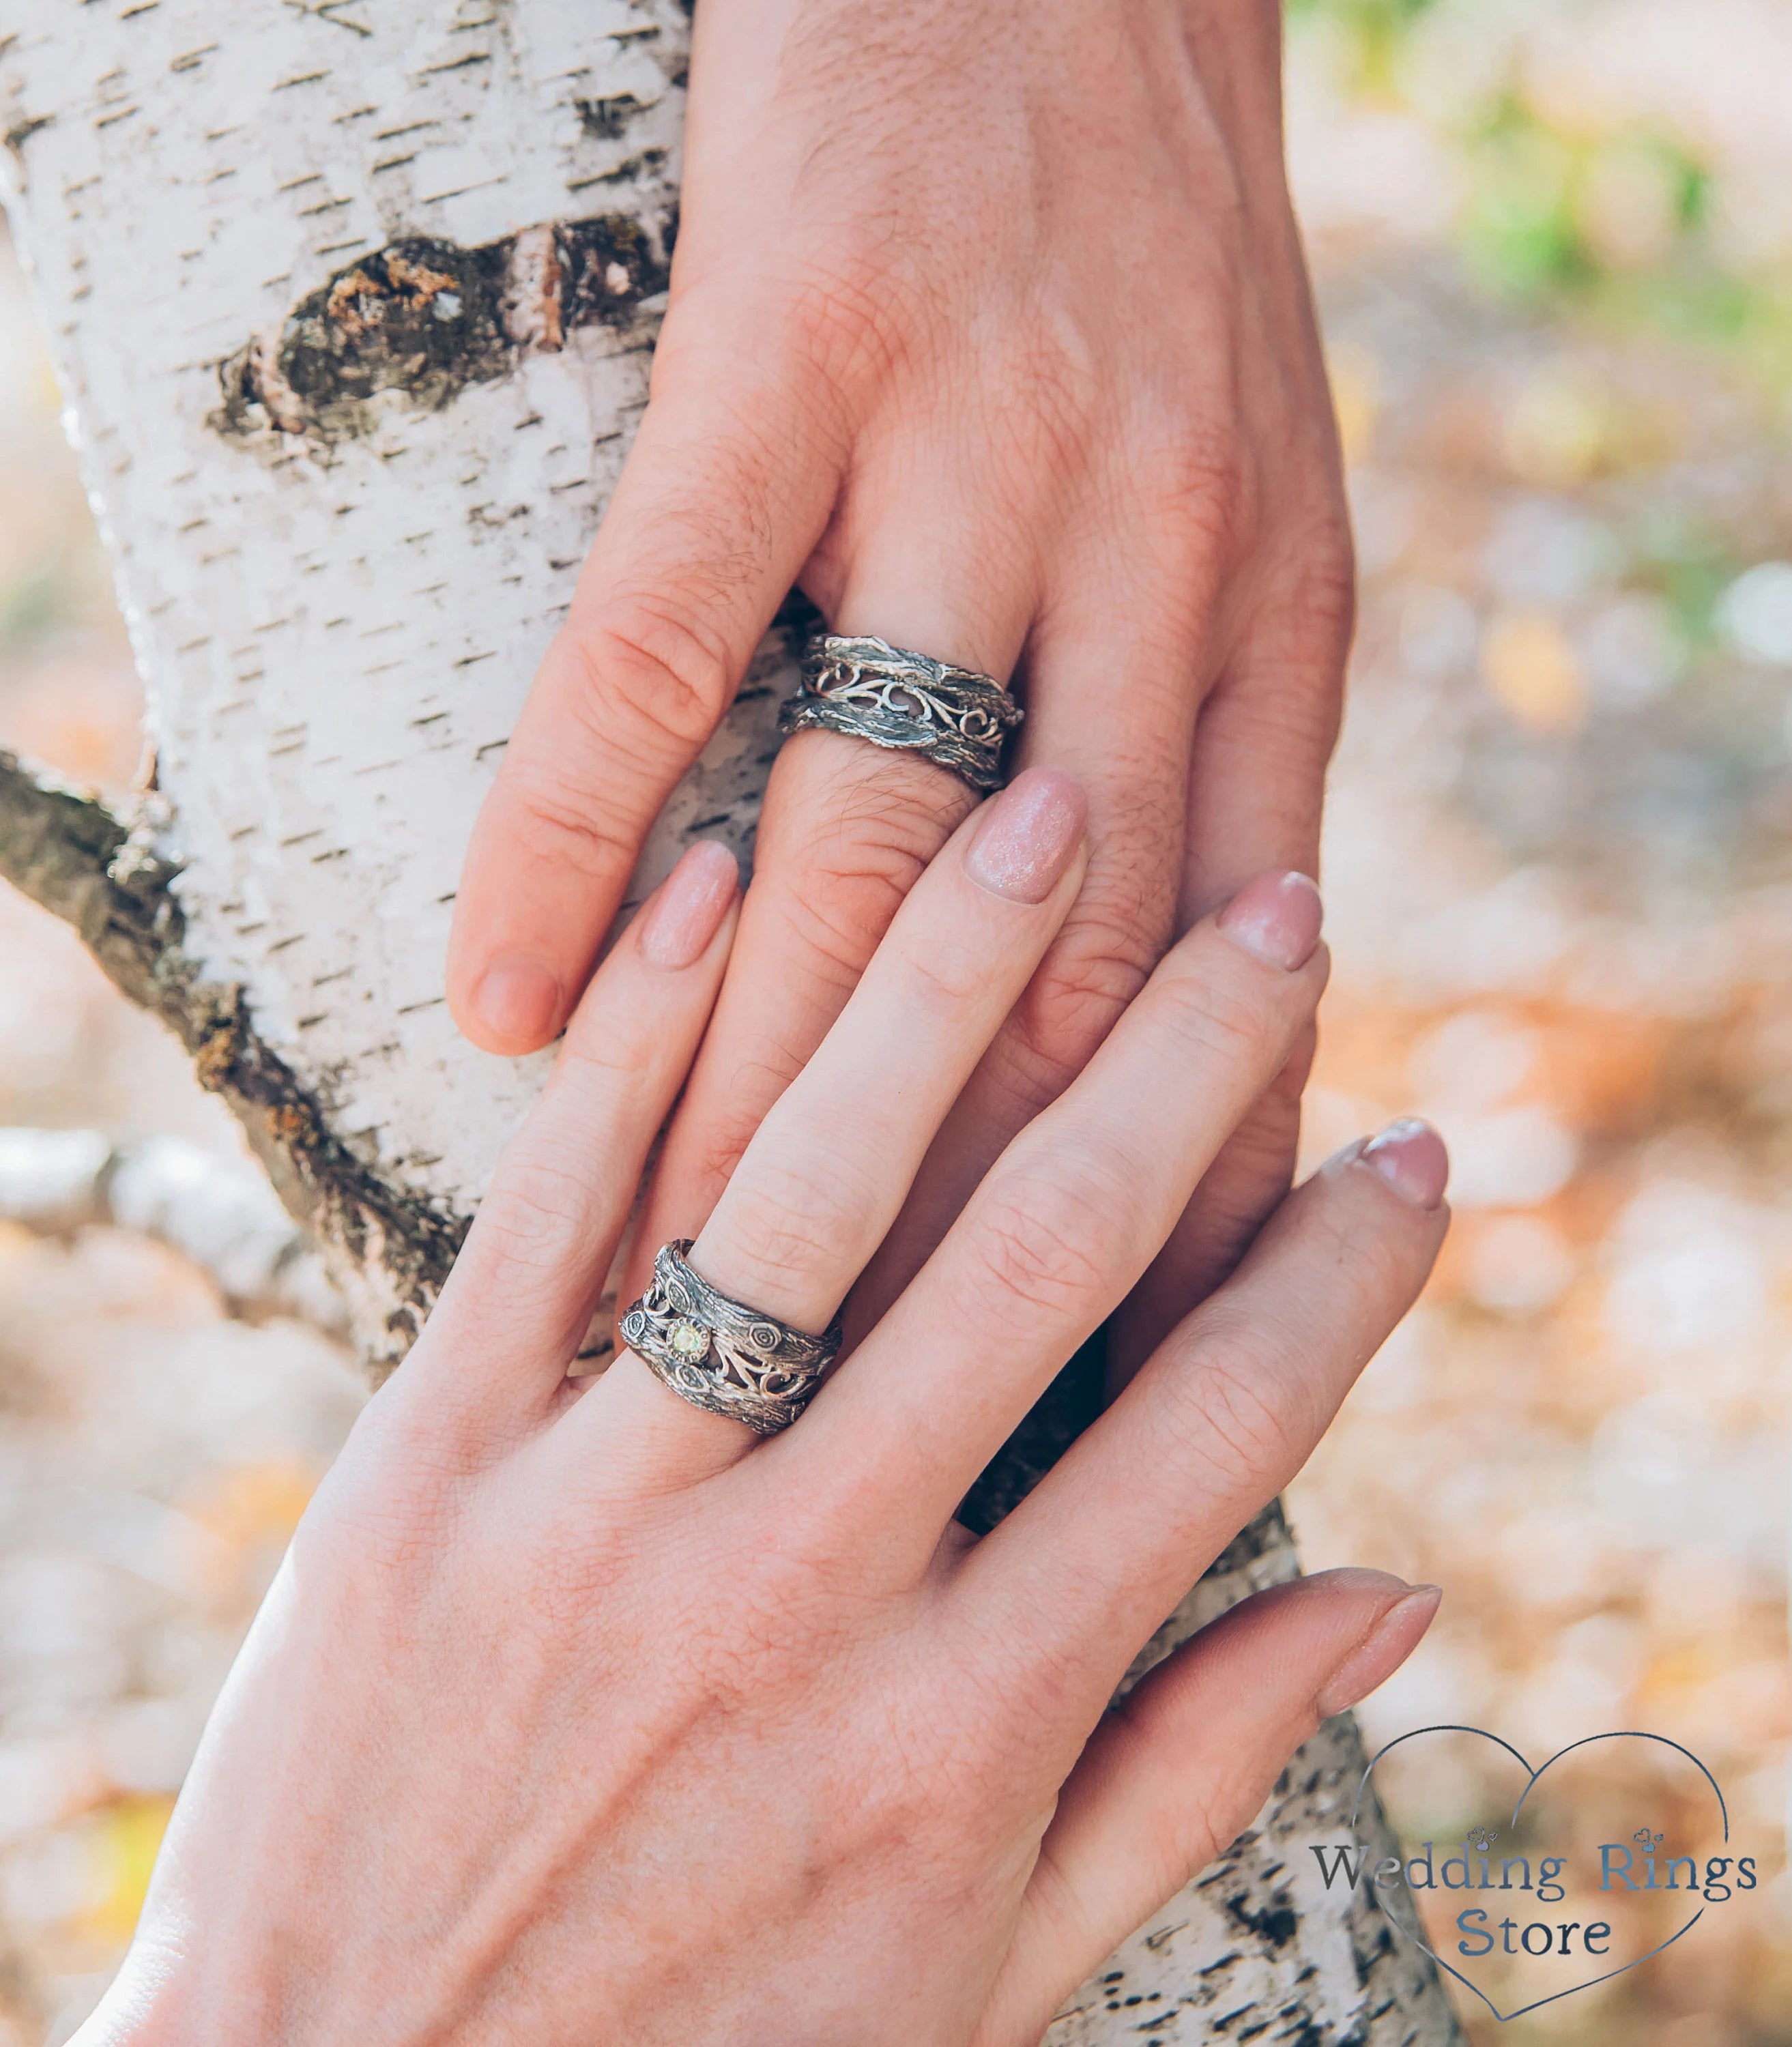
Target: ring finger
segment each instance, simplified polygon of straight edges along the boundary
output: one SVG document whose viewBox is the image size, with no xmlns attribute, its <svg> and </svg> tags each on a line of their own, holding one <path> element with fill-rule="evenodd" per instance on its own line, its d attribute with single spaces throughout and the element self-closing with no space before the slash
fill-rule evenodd
<svg viewBox="0 0 1792 2047">
<path fill-rule="evenodd" d="M 710 1030 L 656 1171 L 625 1285 L 631 1292 L 644 1280 L 654 1244 L 695 1234 L 714 1206 L 761 1121 L 826 1035 L 915 880 L 976 804 L 976 793 L 954 772 L 918 756 L 891 753 L 838 733 L 799 732 L 780 753 L 768 786 L 737 950 Z M 867 633 L 1006 682 L 1016 665 L 1033 613 L 1034 582 L 1028 563 L 1013 557 L 1003 522 L 970 515 L 986 494 L 948 475 L 923 483 L 887 460 L 857 474 L 802 581 L 838 633 Z"/>
<path fill-rule="evenodd" d="M 934 1134 L 1068 913 L 1082 879 L 1086 805 L 1079 785 L 1055 770 L 1027 772 L 977 813 L 915 888 L 830 1033 L 760 1126 L 690 1254 L 693 1268 L 727 1296 L 803 1331 L 824 1329 L 893 1220 Z M 630 1351 L 625 1351 L 571 1420 L 582 1434 L 594 1427 L 628 1444 L 633 1483 L 687 1484 L 740 1457 L 752 1440 L 740 1422 L 683 1404 Z"/>
</svg>

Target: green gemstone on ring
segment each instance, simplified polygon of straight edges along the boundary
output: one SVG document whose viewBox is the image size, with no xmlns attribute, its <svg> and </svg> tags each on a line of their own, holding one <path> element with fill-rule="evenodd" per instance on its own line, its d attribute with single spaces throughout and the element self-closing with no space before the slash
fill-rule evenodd
<svg viewBox="0 0 1792 2047">
<path fill-rule="evenodd" d="M 710 1334 L 705 1328 L 687 1319 L 682 1319 L 672 1324 L 668 1333 L 668 1343 L 672 1350 L 682 1359 L 694 1363 L 703 1358 L 710 1349 Z"/>
</svg>

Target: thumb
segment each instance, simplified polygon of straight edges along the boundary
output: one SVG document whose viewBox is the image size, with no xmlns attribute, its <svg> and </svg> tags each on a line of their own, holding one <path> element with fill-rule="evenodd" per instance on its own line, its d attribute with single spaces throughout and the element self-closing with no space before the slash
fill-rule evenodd
<svg viewBox="0 0 1792 2047">
<path fill-rule="evenodd" d="M 617 911 L 648 827 L 725 711 L 761 637 L 826 524 L 840 472 L 830 408 L 817 403 L 814 376 L 792 348 L 736 335 L 723 362 L 681 346 L 670 321 L 656 365 L 653 396 L 563 625 L 549 648 L 478 820 L 463 869 L 449 948 L 447 996 L 459 1028 L 486 1051 L 519 1055 L 549 1041 L 570 1015 Z"/>
<path fill-rule="evenodd" d="M 1064 1786 L 1021 1908 L 1020 1920 L 975 2039 L 975 2047 L 1015 2047 L 1038 2040 L 1065 1996 L 1249 1824 L 1294 1751 L 1329 1715 L 1341 1712 L 1384 1681 L 1416 1647 L 1436 1612 L 1442 1592 L 1378 1572 L 1348 1568 L 1295 1581 L 1252 1596 L 1203 1629 L 1106 1714 Z"/>
</svg>

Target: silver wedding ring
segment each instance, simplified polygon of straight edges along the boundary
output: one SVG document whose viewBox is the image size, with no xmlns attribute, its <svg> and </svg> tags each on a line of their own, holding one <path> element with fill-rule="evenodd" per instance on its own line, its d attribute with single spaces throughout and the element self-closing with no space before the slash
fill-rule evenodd
<svg viewBox="0 0 1792 2047">
<path fill-rule="evenodd" d="M 921 753 L 984 793 L 1003 786 L 1001 756 L 1007 733 L 1021 723 L 1024 713 L 1012 695 L 990 677 L 896 648 L 879 638 L 822 634 L 811 639 L 803 656 L 800 687 L 780 709 L 780 728 L 787 735 L 807 728 L 823 728 L 867 740 L 879 747 Z"/>
<path fill-rule="evenodd" d="M 787 1428 L 802 1413 L 842 1346 L 840 1318 L 818 1337 L 730 1298 L 709 1284 L 688 1263 L 691 1240 L 664 1244 L 656 1256 L 652 1279 L 645 1293 L 624 1314 L 618 1327 L 623 1341 L 674 1393 L 695 1407 L 741 1421 L 760 1435 L 770 1435 Z"/>
</svg>

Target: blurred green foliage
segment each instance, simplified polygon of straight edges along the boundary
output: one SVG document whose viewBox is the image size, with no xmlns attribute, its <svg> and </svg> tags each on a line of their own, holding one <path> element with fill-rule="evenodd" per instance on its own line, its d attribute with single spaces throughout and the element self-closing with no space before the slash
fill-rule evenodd
<svg viewBox="0 0 1792 2047">
<path fill-rule="evenodd" d="M 15 646 L 43 637 L 57 624 L 62 609 L 62 581 L 52 567 L 41 563 L 0 585 L 0 646 Z"/>
<path fill-rule="evenodd" d="M 1388 89 L 1393 85 L 1397 60 L 1411 25 L 1434 6 L 1436 0 L 1287 0 L 1287 15 L 1292 24 L 1310 17 L 1337 24 L 1350 38 L 1357 68 L 1357 84 L 1365 89 Z"/>
<path fill-rule="evenodd" d="M 1525 71 L 1526 11 L 1492 0 L 1287 0 L 1291 34 L 1322 36 L 1337 80 L 1351 101 L 1415 116 L 1449 147 L 1462 185 L 1455 232 L 1468 269 L 1491 292 L 1524 303 L 1583 311 L 1740 354 L 1769 388 L 1792 397 L 1792 261 L 1742 265 L 1714 230 L 1713 188 L 1720 171 L 1693 142 L 1658 118 L 1609 129 L 1537 101 Z M 1433 39 L 1472 15 L 1482 49 L 1504 48 L 1482 74 L 1439 95 Z"/>
</svg>

